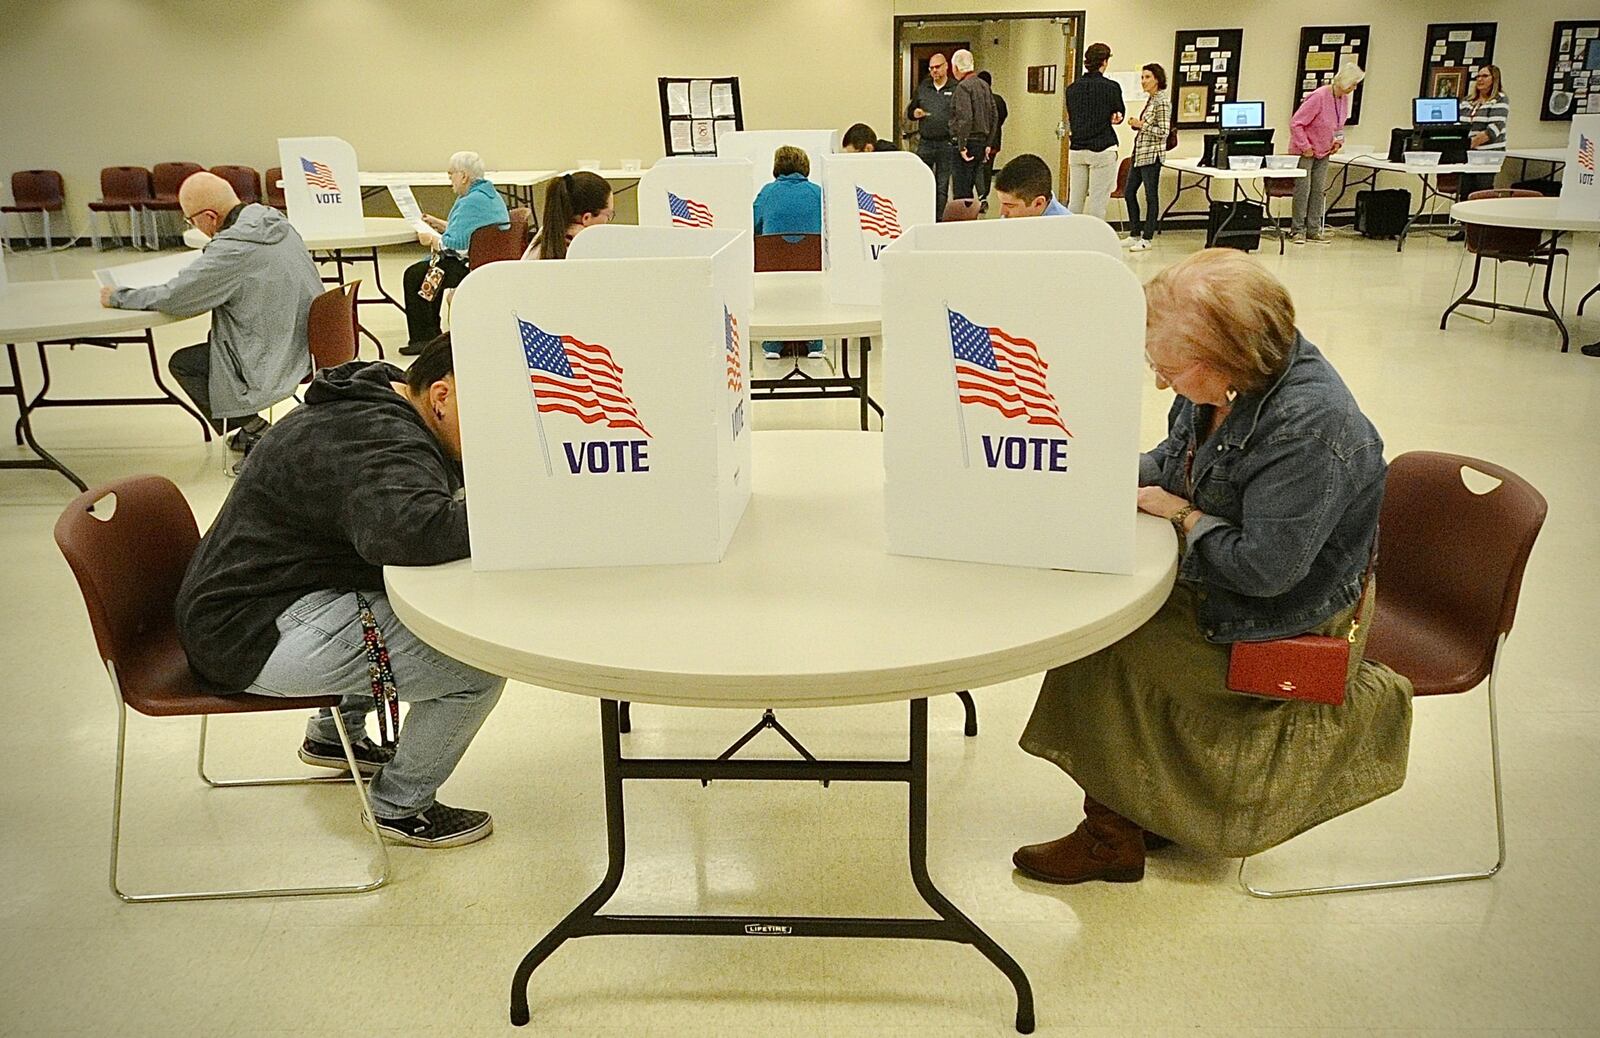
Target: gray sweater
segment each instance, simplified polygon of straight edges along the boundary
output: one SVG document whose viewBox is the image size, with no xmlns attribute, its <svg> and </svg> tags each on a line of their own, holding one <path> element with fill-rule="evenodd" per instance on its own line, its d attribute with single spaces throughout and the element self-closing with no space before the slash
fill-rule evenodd
<svg viewBox="0 0 1600 1038">
<path fill-rule="evenodd" d="M 191 317 L 210 311 L 210 395 L 213 417 L 228 418 L 254 414 L 290 396 L 311 370 L 308 336 L 309 304 L 324 288 L 303 241 L 283 213 L 261 204 L 249 204 L 207 244 L 200 257 L 166 284 L 142 288 L 118 288 L 111 297 L 113 306 Z"/>
</svg>

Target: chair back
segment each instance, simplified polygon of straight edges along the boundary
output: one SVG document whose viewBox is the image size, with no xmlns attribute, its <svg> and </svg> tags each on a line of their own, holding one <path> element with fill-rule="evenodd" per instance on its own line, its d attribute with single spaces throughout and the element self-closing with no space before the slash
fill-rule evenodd
<svg viewBox="0 0 1600 1038">
<path fill-rule="evenodd" d="M 61 174 L 54 170 L 25 170 L 12 173 L 11 182 L 14 204 L 19 207 L 34 207 L 42 210 L 60 211 L 64 203 L 64 183 Z"/>
<path fill-rule="evenodd" d="M 355 280 L 343 286 L 335 286 L 312 300 L 308 317 L 308 339 L 315 371 L 337 366 L 354 360 L 358 352 L 356 302 L 360 280 Z"/>
<path fill-rule="evenodd" d="M 1442 173 L 1435 177 L 1435 188 L 1438 193 L 1455 199 L 1459 194 L 1460 186 L 1460 174 L 1454 173 Z"/>
<path fill-rule="evenodd" d="M 469 241 L 468 254 L 468 269 L 475 269 L 482 265 L 495 262 L 520 259 L 527 248 L 531 237 L 529 226 L 531 210 L 524 208 L 510 210 L 510 223 L 508 228 L 501 229 L 492 225 L 481 227 L 474 231 Z"/>
<path fill-rule="evenodd" d="M 264 194 L 264 200 L 267 205 L 283 210 L 287 210 L 287 204 L 285 191 L 280 185 L 282 174 L 281 167 L 271 167 L 265 171 L 263 188 Z"/>
<path fill-rule="evenodd" d="M 1266 188 L 1266 194 L 1270 197 L 1292 197 L 1295 193 L 1297 178 L 1277 177 L 1267 177 L 1264 181 Z"/>
<path fill-rule="evenodd" d="M 211 168 L 211 173 L 227 181 L 233 188 L 240 201 L 247 204 L 261 201 L 261 184 L 259 175 L 253 167 L 242 165 L 219 165 Z"/>
<path fill-rule="evenodd" d="M 754 236 L 754 272 L 791 271 L 820 271 L 822 267 L 822 247 L 820 234 L 763 234 Z"/>
<path fill-rule="evenodd" d="M 102 201 L 118 205 L 133 204 L 149 201 L 153 198 L 151 171 L 143 167 L 115 166 L 103 168 L 100 175 Z"/>
<path fill-rule="evenodd" d="M 1127 183 L 1130 178 L 1133 161 L 1131 156 L 1123 158 L 1119 164 L 1114 189 L 1109 197 L 1116 198 L 1124 198 L 1126 194 Z"/>
<path fill-rule="evenodd" d="M 1500 227 L 1468 223 L 1464 227 L 1465 245 L 1468 252 L 1499 260 L 1525 261 L 1543 257 L 1545 251 L 1543 238 L 1544 232 L 1539 229 Z M 1540 192 L 1524 189 L 1492 189 L 1474 192 L 1468 197 L 1470 201 L 1501 198 L 1543 197 Z"/>
<path fill-rule="evenodd" d="M 1527 560 L 1547 513 L 1546 499 L 1525 480 L 1499 465 L 1463 456 L 1431 452 L 1410 452 L 1396 457 L 1389 466 L 1381 514 L 1380 549 L 1375 568 L 1378 598 L 1366 653 L 1412 679 L 1418 695 L 1459 693 L 1475 688 L 1492 669 L 1499 636 L 1511 630 Z M 1463 479 L 1466 469 L 1500 482 L 1488 493 L 1477 494 Z"/>
<path fill-rule="evenodd" d="M 196 172 L 202 172 L 204 168 L 200 164 L 189 162 L 168 162 L 156 164 L 152 170 L 154 197 L 157 201 L 176 201 L 178 189 L 184 180 Z"/>
<path fill-rule="evenodd" d="M 946 204 L 941 217 L 941 222 L 951 222 L 975 220 L 980 216 L 978 200 L 971 198 L 952 198 Z"/>
</svg>

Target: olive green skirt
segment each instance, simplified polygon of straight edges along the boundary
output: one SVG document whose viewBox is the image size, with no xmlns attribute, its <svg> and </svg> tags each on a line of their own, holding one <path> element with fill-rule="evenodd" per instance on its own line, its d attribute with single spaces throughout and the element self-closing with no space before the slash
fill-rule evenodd
<svg viewBox="0 0 1600 1038">
<path fill-rule="evenodd" d="M 1254 855 L 1327 820 L 1399 789 L 1406 774 L 1411 716 L 1412 683 L 1382 664 L 1362 659 L 1374 595 L 1366 596 L 1363 623 L 1352 651 L 1345 704 L 1337 706 L 1240 694 L 1226 688 L 1229 646 L 1209 643 L 1200 635 L 1194 587 L 1180 582 L 1158 613 L 1134 633 L 1098 653 L 1048 672 L 1020 742 L 1023 750 L 1061 766 L 1089 796 L 1150 831 L 1202 852 L 1226 856 Z M 1354 605 L 1314 633 L 1346 635 Z"/>
</svg>

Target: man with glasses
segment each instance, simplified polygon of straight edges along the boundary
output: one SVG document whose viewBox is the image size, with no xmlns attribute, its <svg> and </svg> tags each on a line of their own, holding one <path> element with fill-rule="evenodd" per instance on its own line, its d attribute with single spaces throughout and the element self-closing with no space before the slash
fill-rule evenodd
<svg viewBox="0 0 1600 1038">
<path fill-rule="evenodd" d="M 165 284 L 142 288 L 101 288 L 102 306 L 157 311 L 185 318 L 211 311 L 211 327 L 207 342 L 177 350 L 169 361 L 169 371 L 219 434 L 237 428 L 231 446 L 241 452 L 247 451 L 268 427 L 259 412 L 288 397 L 311 371 L 308 332 L 309 304 L 322 290 L 321 279 L 300 236 L 282 213 L 261 203 L 242 204 L 230 183 L 208 172 L 197 172 L 183 181 L 177 196 L 186 222 L 211 239 L 197 259 Z"/>
<path fill-rule="evenodd" d="M 936 186 L 935 213 L 941 219 L 956 162 L 956 144 L 951 137 L 950 120 L 956 83 L 948 78 L 950 68 L 945 55 L 937 53 L 931 56 L 928 63 L 928 77 L 921 82 L 907 110 L 908 118 L 919 121 L 918 155 L 935 174 Z"/>
</svg>

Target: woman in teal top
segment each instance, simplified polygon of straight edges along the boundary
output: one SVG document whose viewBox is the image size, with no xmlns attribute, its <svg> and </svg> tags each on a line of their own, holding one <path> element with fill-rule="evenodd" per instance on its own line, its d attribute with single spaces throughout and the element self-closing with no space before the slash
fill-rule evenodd
<svg viewBox="0 0 1600 1038">
<path fill-rule="evenodd" d="M 774 180 L 762 188 L 754 200 L 754 231 L 755 235 L 770 234 L 796 235 L 821 233 L 822 200 L 820 187 L 809 180 L 809 158 L 804 150 L 793 146 L 784 146 L 775 150 L 773 172 Z M 778 341 L 764 341 L 761 346 L 768 359 L 781 359 L 783 342 Z M 812 340 L 806 344 L 808 358 L 822 358 L 825 354 L 821 340 Z"/>
<path fill-rule="evenodd" d="M 452 189 L 457 196 L 446 221 L 430 215 L 423 216 L 431 231 L 418 231 L 418 240 L 432 249 L 431 256 L 410 266 L 405 273 L 405 301 L 408 326 L 408 344 L 399 351 L 403 354 L 414 355 L 440 334 L 440 312 L 445 289 L 455 287 L 467 274 L 467 253 L 472 233 L 486 225 L 509 229 L 510 219 L 507 207 L 492 183 L 485 179 L 482 160 L 476 152 L 459 152 L 451 156 L 447 169 Z M 432 285 L 424 296 L 424 284 Z"/>
</svg>

